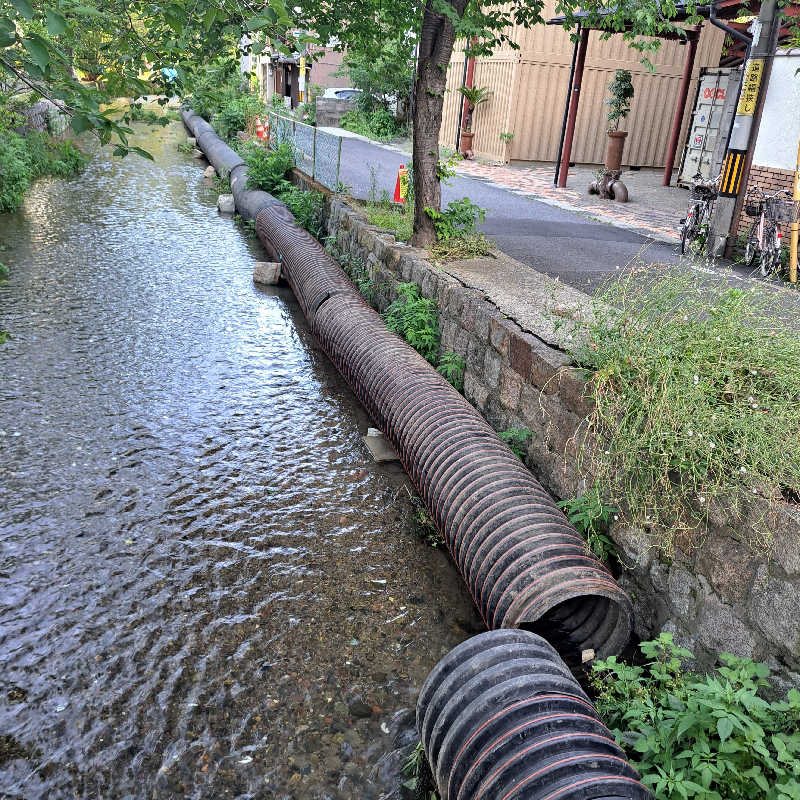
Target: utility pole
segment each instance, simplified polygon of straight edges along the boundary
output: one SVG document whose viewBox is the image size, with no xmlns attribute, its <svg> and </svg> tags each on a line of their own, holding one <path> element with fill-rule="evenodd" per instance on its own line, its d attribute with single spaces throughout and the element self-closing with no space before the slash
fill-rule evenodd
<svg viewBox="0 0 800 800">
<path fill-rule="evenodd" d="M 758 112 L 763 101 L 766 86 L 762 79 L 776 46 L 780 23 L 777 0 L 763 0 L 759 15 L 752 25 L 752 42 L 749 58 L 745 66 L 740 97 L 723 166 L 720 193 L 715 205 L 711 234 L 709 238 L 709 253 L 715 257 L 723 255 L 726 248 L 739 193 L 744 188 L 742 180 L 753 138 L 753 118 Z"/>
</svg>

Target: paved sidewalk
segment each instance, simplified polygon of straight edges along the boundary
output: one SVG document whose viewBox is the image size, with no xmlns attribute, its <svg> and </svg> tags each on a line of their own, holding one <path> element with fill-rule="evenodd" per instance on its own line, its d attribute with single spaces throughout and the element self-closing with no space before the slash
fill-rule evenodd
<svg viewBox="0 0 800 800">
<path fill-rule="evenodd" d="M 656 239 L 670 243 L 677 243 L 679 239 L 678 221 L 682 215 L 688 194 L 680 190 L 672 189 L 676 194 L 665 202 L 665 208 L 655 208 L 645 204 L 634 202 L 624 204 L 589 195 L 586 189 L 594 171 L 588 168 L 570 168 L 568 182 L 573 188 L 561 189 L 553 186 L 554 169 L 549 166 L 521 167 L 506 165 L 492 165 L 476 161 L 461 161 L 455 166 L 458 173 L 522 194 L 529 195 L 545 202 L 581 212 L 607 223 L 638 232 Z M 631 189 L 631 183 L 639 181 L 639 173 L 624 173 L 622 179 Z"/>
</svg>

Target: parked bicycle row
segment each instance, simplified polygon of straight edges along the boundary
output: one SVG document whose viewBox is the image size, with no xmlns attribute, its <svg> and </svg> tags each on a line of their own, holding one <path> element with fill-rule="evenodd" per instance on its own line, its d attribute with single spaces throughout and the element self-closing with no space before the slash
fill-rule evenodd
<svg viewBox="0 0 800 800">
<path fill-rule="evenodd" d="M 787 225 L 800 220 L 800 201 L 793 200 L 791 192 L 783 189 L 770 195 L 766 193 L 757 184 L 748 190 L 744 205 L 744 212 L 754 219 L 745 236 L 743 263 L 755 273 L 756 266 L 763 277 L 773 276 L 788 279 L 788 244 L 783 241 L 782 223 Z M 706 181 L 698 174 L 693 181 L 686 216 L 681 222 L 680 254 L 685 254 L 691 251 L 699 253 L 705 249 L 708 239 L 714 204 L 719 194 L 721 175 Z"/>
</svg>

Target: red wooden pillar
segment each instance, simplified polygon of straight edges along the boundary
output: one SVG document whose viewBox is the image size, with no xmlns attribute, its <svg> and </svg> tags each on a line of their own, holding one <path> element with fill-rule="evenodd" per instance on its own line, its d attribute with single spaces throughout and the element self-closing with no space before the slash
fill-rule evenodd
<svg viewBox="0 0 800 800">
<path fill-rule="evenodd" d="M 581 31 L 576 63 L 575 73 L 570 103 L 558 182 L 558 187 L 564 188 L 566 184 L 577 115 L 583 74 L 588 43 L 589 29 L 584 27 Z"/>
<path fill-rule="evenodd" d="M 464 83 L 465 87 L 471 88 L 474 84 L 474 77 L 475 59 L 474 57 L 470 57 L 467 62 L 466 74 Z M 461 119 L 465 121 L 469 110 L 469 105 L 467 99 L 463 97 L 462 104 L 462 112 Z"/>
<path fill-rule="evenodd" d="M 679 137 L 687 100 L 698 42 L 699 31 L 688 33 L 688 45 L 678 100 L 675 111 L 662 182 L 663 187 L 670 185 L 677 150 Z"/>
</svg>

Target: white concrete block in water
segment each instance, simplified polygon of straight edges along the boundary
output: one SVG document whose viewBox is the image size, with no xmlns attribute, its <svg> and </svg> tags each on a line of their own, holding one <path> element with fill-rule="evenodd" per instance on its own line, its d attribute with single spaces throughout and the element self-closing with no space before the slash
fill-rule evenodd
<svg viewBox="0 0 800 800">
<path fill-rule="evenodd" d="M 233 194 L 221 194 L 218 196 L 217 207 L 221 213 L 227 213 L 231 214 L 235 213 L 235 204 Z"/>
<path fill-rule="evenodd" d="M 400 460 L 389 442 L 381 431 L 375 428 L 368 428 L 368 432 L 366 436 L 362 437 L 374 460 L 378 463 L 390 462 Z"/>
<path fill-rule="evenodd" d="M 216 170 L 212 165 L 208 165 L 204 171 L 204 177 L 209 178 L 213 178 L 216 174 Z"/>
<path fill-rule="evenodd" d="M 197 143 L 197 141 L 195 137 L 193 137 L 187 136 L 187 141 L 191 146 L 196 147 Z"/>
<path fill-rule="evenodd" d="M 253 281 L 258 284 L 269 285 L 275 285 L 279 282 L 281 274 L 281 266 L 280 262 L 257 262 L 254 264 Z"/>
</svg>

